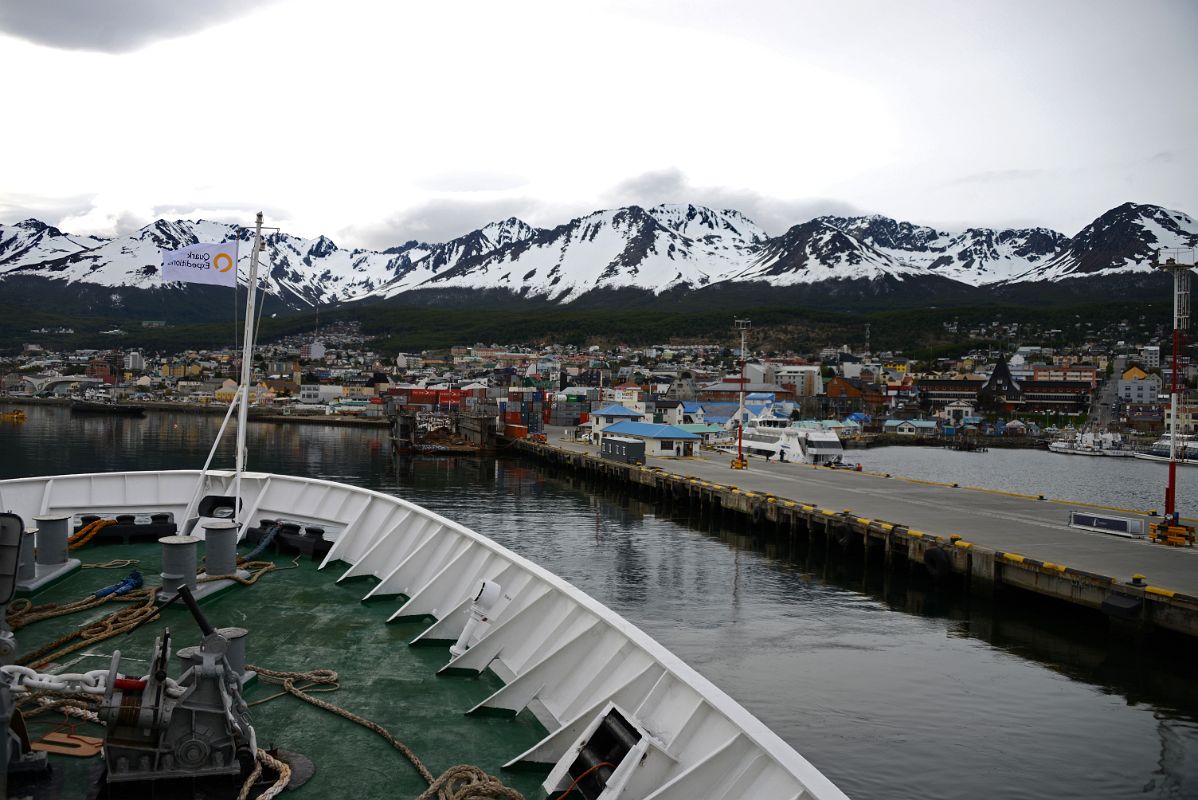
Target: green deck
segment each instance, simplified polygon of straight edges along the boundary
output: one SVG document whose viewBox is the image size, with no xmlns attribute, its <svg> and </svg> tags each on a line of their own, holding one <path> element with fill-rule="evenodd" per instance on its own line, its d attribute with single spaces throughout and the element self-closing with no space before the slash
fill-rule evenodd
<svg viewBox="0 0 1198 800">
<path fill-rule="evenodd" d="M 407 643 L 427 625 L 421 622 L 385 623 L 399 603 L 395 599 L 360 603 L 374 579 L 356 579 L 336 585 L 340 565 L 319 572 L 307 557 L 291 570 L 291 558 L 275 557 L 279 567 L 251 587 L 237 585 L 200 604 L 213 625 L 249 628 L 247 662 L 278 670 L 299 671 L 327 668 L 340 672 L 340 690 L 318 696 L 383 725 L 414 750 L 435 776 L 454 764 L 469 763 L 484 768 L 530 798 L 544 798 L 541 773 L 501 770 L 501 765 L 539 741 L 546 731 L 527 711 L 512 719 L 463 714 L 502 685 L 494 675 L 437 677 L 435 673 L 449 658 L 446 646 L 409 647 Z M 260 745 L 301 752 L 314 760 L 317 770 L 314 778 L 293 797 L 414 798 L 427 786 L 403 757 L 376 734 L 288 695 L 250 709 Z M 107 667 L 114 648 L 126 656 L 123 672 L 140 677 L 151 654 L 153 640 L 164 625 L 171 628 L 174 650 L 199 643 L 199 632 L 185 608 L 172 606 L 161 621 L 148 624 L 130 636 L 116 637 L 66 657 L 64 671 L 77 672 Z M 84 569 L 30 598 L 36 603 L 75 600 L 126 576 L 128 569 Z M 85 564 L 137 557 L 150 585 L 158 585 L 160 551 L 157 544 L 89 546 L 75 553 Z M 19 649 L 24 653 L 120 606 L 112 601 L 91 611 L 36 623 L 16 632 Z M 87 775 L 96 759 L 51 758 L 67 772 L 67 798 L 85 796 Z M 63 716 L 48 711 L 30 721 L 33 737 L 52 730 Z M 280 691 L 277 685 L 254 680 L 246 690 L 250 702 Z M 101 736 L 99 726 L 82 724 L 77 732 Z M 173 659 L 172 677 L 180 677 L 179 660 Z"/>
</svg>

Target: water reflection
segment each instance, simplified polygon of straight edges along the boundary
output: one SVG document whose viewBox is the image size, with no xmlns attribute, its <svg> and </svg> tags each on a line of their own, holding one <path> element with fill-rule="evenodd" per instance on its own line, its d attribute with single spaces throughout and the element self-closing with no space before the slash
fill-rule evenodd
<svg viewBox="0 0 1198 800">
<path fill-rule="evenodd" d="M 991 598 L 935 584 L 920 571 L 891 571 L 863 558 L 800 539 L 762 539 L 699 514 L 629 496 L 619 489 L 530 466 L 496 462 L 494 482 L 516 497 L 531 489 L 556 506 L 549 529 L 495 536 L 514 549 L 563 574 L 642 627 L 733 694 L 857 797 L 939 797 L 992 796 L 998 785 L 1008 797 L 1192 796 L 1198 786 L 1194 758 L 1198 753 L 1198 694 L 1184 666 L 1194 653 L 1174 640 L 1144 642 L 1107 629 L 1105 621 L 1038 598 Z M 1005 760 L 1021 766 L 995 780 L 995 764 Z M 955 768 L 945 774 L 943 764 L 951 756 Z M 473 520 L 481 526 L 496 510 Z"/>
</svg>

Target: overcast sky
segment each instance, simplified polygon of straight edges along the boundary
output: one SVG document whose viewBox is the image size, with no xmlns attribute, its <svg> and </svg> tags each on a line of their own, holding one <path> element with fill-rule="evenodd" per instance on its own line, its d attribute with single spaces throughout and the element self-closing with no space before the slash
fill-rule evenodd
<svg viewBox="0 0 1198 800">
<path fill-rule="evenodd" d="M 1191 0 L 979 2 L 838 2 L 674 0 L 402 3 L 362 0 L 0 0 L 0 74 L 5 74 L 5 119 L 0 128 L 0 223 L 34 216 L 76 233 L 123 234 L 161 216 L 248 222 L 262 208 L 270 223 L 303 236 L 329 235 L 342 246 L 384 247 L 410 239 L 442 240 L 511 214 L 545 227 L 604 206 L 686 202 L 741 209 L 773 234 L 821 213 L 874 212 L 952 230 L 970 226 L 1044 225 L 1072 234 L 1103 211 L 1128 199 L 1198 213 L 1198 46 L 1198 4 Z"/>
</svg>

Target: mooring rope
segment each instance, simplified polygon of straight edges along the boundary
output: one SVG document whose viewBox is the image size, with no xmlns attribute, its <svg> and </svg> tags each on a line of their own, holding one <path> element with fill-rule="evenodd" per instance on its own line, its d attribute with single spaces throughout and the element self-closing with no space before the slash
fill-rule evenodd
<svg viewBox="0 0 1198 800">
<path fill-rule="evenodd" d="M 261 775 L 263 765 L 267 766 L 274 770 L 278 776 L 274 783 L 258 796 L 257 800 L 271 800 L 285 789 L 290 781 L 291 769 L 287 763 L 274 757 L 259 747 L 256 752 L 256 759 L 254 768 L 244 783 L 238 796 L 238 800 L 247 800 L 254 784 Z"/>
<path fill-rule="evenodd" d="M 120 569 L 140 565 L 140 559 L 114 559 L 106 562 L 82 564 L 82 569 Z"/>
<path fill-rule="evenodd" d="M 94 622 L 66 634 L 21 657 L 17 663 L 39 669 L 78 650 L 128 631 L 159 612 L 156 602 L 158 587 L 146 587 L 121 596 L 114 596 L 117 601 L 131 602 L 136 604 L 111 613 Z"/>
<path fill-rule="evenodd" d="M 436 778 L 411 749 L 381 725 L 309 694 L 317 686 L 335 685 L 339 678 L 335 670 L 321 669 L 305 672 L 278 671 L 247 664 L 246 669 L 256 672 L 262 679 L 282 685 L 286 692 L 312 705 L 335 714 L 373 731 L 405 756 L 429 786 L 416 800 L 492 800 L 503 797 L 512 800 L 525 800 L 520 792 L 503 784 L 501 780 L 472 765 L 460 764 L 449 768 Z M 308 683 L 307 691 L 297 686 L 297 681 Z"/>
</svg>

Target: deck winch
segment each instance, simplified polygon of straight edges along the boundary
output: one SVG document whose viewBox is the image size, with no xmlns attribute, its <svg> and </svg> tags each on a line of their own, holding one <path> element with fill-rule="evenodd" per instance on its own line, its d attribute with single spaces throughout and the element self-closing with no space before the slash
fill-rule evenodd
<svg viewBox="0 0 1198 800">
<path fill-rule="evenodd" d="M 113 784 L 225 777 L 238 786 L 253 767 L 257 744 L 247 707 L 241 695 L 241 674 L 228 662 L 229 640 L 213 628 L 200 610 L 186 585 L 178 587 L 178 596 L 188 606 L 204 637 L 190 655 L 191 666 L 175 681 L 169 677 L 171 634 L 166 629 L 157 640 L 149 674 L 137 681 L 120 676 L 120 651 L 114 653 L 108 676 L 102 716 L 106 724 L 104 747 L 107 782 Z"/>
</svg>

